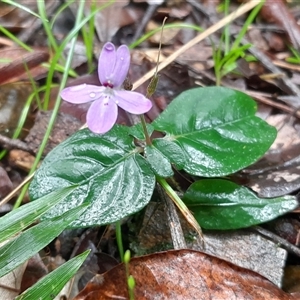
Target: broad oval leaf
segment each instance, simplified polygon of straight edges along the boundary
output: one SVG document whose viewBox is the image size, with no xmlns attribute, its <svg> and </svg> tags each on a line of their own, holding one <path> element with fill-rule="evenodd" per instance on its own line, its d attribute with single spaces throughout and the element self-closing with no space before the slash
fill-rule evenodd
<svg viewBox="0 0 300 300">
<path fill-rule="evenodd" d="M 204 229 L 217 229 L 219 230 L 245 228 L 254 225 L 269 221 L 296 208 L 298 204 L 296 198 L 292 196 L 287 196 L 275 198 L 269 198 L 265 199 L 259 198 L 252 192 L 246 188 L 229 181 L 221 179 L 204 179 L 196 182 L 191 185 L 184 195 L 183 201 L 193 213 L 195 218 Z"/>
<path fill-rule="evenodd" d="M 116 126 L 105 135 L 98 135 L 91 132 L 87 129 L 78 132 L 51 151 L 44 161 L 34 177 L 29 189 L 30 196 L 34 200 L 55 190 L 72 185 L 79 186 L 68 196 L 43 216 L 49 218 L 60 215 L 64 212 L 83 203 L 90 203 L 89 207 L 81 217 L 71 224 L 71 227 L 86 227 L 96 225 L 101 225 L 115 222 L 142 209 L 150 200 L 155 184 L 155 177 L 148 162 L 139 154 L 133 143 L 133 138 L 129 136 L 127 127 L 121 126 Z"/>
<path fill-rule="evenodd" d="M 181 94 L 173 100 L 162 114 L 152 123 L 156 130 L 167 133 L 165 139 L 178 144 L 186 154 L 187 162 L 184 167 L 184 170 L 193 175 L 209 177 L 216 176 L 224 176 L 235 172 L 253 163 L 267 151 L 274 140 L 276 136 L 276 129 L 254 115 L 256 111 L 256 103 L 248 96 L 241 92 L 226 88 L 220 87 L 209 87 L 205 88 L 197 88 L 186 91 Z"/>
</svg>

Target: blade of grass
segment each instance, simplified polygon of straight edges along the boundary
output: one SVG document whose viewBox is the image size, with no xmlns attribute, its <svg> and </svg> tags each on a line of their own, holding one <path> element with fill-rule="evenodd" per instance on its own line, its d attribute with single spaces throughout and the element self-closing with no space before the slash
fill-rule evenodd
<svg viewBox="0 0 300 300">
<path fill-rule="evenodd" d="M 42 18 L 39 15 L 27 7 L 14 1 L 8 0 L 2 0 L 3 3 L 6 3 L 12 5 L 25 11 L 33 15 L 38 18 Z"/>
<path fill-rule="evenodd" d="M 46 246 L 56 237 L 71 223 L 83 213 L 86 209 L 88 205 L 84 204 L 65 213 L 61 216 L 47 221 L 44 221 L 35 226 L 31 227 L 12 240 L 9 241 L 4 245 L 0 248 L 0 278 L 13 270 Z"/>
<path fill-rule="evenodd" d="M 88 26 L 83 26 L 81 30 L 86 51 L 86 55 L 88 60 L 88 71 L 89 73 L 93 71 L 93 43 L 95 36 L 95 18 L 93 15 L 88 22 Z M 90 8 L 93 13 L 96 9 L 96 5 L 95 0 L 92 0 Z"/>
<path fill-rule="evenodd" d="M 45 1 L 44 0 L 42 1 L 37 1 L 38 10 L 42 20 L 43 28 L 45 31 L 47 35 L 47 37 L 50 43 L 50 45 L 53 49 L 56 53 L 58 49 L 58 45 L 54 36 L 52 32 L 52 30 L 50 26 L 50 23 L 47 18 L 46 11 Z"/>
<path fill-rule="evenodd" d="M 232 45 L 231 49 L 234 49 L 238 47 L 246 33 L 249 27 L 253 22 L 255 18 L 261 9 L 264 4 L 265 0 L 260 0 L 260 3 L 252 10 L 243 26 L 238 35 L 235 39 L 234 43 Z"/>
<path fill-rule="evenodd" d="M 17 209 L 10 212 L 4 216 L 0 218 L 0 229 L 1 227 L 0 242 L 1 242 L 7 239 L 20 232 L 26 228 L 52 207 L 60 202 L 74 190 L 77 186 L 72 186 L 55 191 L 37 200 L 22 206 Z"/>
<path fill-rule="evenodd" d="M 20 295 L 14 299 L 17 300 L 22 300 L 45 299 L 53 299 L 73 276 L 74 276 L 80 267 L 88 256 L 91 250 L 86 250 L 86 251 L 75 257 L 71 259 L 44 277 Z"/>
<path fill-rule="evenodd" d="M 0 31 L 10 39 L 18 45 L 25 49 L 26 50 L 30 52 L 33 52 L 33 49 L 21 41 L 13 34 L 7 30 L 2 26 L 0 24 Z"/>
</svg>

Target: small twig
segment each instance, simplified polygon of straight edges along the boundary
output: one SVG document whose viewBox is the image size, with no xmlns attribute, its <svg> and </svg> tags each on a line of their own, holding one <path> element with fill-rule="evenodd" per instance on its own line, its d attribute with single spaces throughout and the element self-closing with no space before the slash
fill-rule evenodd
<svg viewBox="0 0 300 300">
<path fill-rule="evenodd" d="M 278 74 L 284 74 L 280 80 L 281 80 L 285 87 L 287 87 L 293 94 L 298 96 L 300 101 L 300 90 L 288 77 L 283 70 L 282 70 L 274 65 L 271 59 L 268 58 L 263 52 L 259 50 L 255 47 L 252 47 L 247 50 L 250 52 L 267 68 L 272 72 Z M 241 40 L 242 44 L 250 44 L 248 43 L 250 42 L 245 39 Z"/>
<path fill-rule="evenodd" d="M 132 39 L 132 41 L 136 41 L 141 35 L 144 29 L 152 16 L 156 10 L 160 5 L 161 4 L 153 3 L 155 4 L 150 4 L 152 2 L 149 2 L 149 6 L 148 7 L 140 23 L 139 23 L 135 33 Z"/>
<path fill-rule="evenodd" d="M 269 231 L 259 226 L 257 226 L 250 228 L 255 232 L 257 232 L 273 241 L 274 243 L 278 243 L 282 246 L 289 252 L 294 254 L 300 257 L 300 249 L 292 244 L 288 242 L 288 241 Z"/>
<path fill-rule="evenodd" d="M 33 172 L 32 174 L 26 177 L 15 189 L 8 194 L 5 198 L 0 201 L 0 206 L 8 202 L 9 202 L 10 199 L 14 197 L 17 192 L 33 178 L 34 174 Z"/>
<path fill-rule="evenodd" d="M 3 148 L 8 150 L 13 149 L 18 149 L 32 153 L 34 152 L 29 148 L 27 144 L 18 139 L 12 139 L 6 136 L 0 134 L 0 143 Z"/>
<path fill-rule="evenodd" d="M 184 235 L 178 215 L 176 208 L 173 202 L 168 196 L 163 189 L 159 184 L 157 184 L 157 188 L 160 198 L 164 201 L 166 209 L 168 223 L 170 230 L 172 240 L 174 249 L 176 250 L 183 249 L 187 248 L 185 240 Z"/>
</svg>

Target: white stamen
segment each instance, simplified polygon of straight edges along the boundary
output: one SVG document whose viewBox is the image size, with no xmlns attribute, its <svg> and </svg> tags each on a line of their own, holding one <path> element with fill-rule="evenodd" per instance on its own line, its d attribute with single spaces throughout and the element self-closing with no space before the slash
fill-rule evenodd
<svg viewBox="0 0 300 300">
<path fill-rule="evenodd" d="M 117 100 L 114 102 L 117 104 L 120 102 Z"/>
<path fill-rule="evenodd" d="M 124 60 L 124 58 L 122 57 L 119 59 Z"/>
<path fill-rule="evenodd" d="M 93 92 L 92 92 L 88 95 L 92 98 L 93 98 L 97 95 Z"/>
</svg>

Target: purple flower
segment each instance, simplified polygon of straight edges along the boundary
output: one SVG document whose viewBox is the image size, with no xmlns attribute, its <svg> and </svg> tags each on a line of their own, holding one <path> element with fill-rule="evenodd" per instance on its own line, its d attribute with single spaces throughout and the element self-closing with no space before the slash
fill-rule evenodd
<svg viewBox="0 0 300 300">
<path fill-rule="evenodd" d="M 76 86 L 66 88 L 61 91 L 61 97 L 66 101 L 77 104 L 93 101 L 87 112 L 87 125 L 92 132 L 103 134 L 110 130 L 113 126 L 117 119 L 118 111 L 118 106 L 127 111 L 134 114 L 142 114 L 150 110 L 152 106 L 151 101 L 141 94 L 136 92 L 121 89 L 121 86 L 127 75 L 130 63 L 130 53 L 128 48 L 126 45 L 122 45 L 116 50 L 114 45 L 108 41 L 104 46 L 100 55 L 98 66 L 98 75 L 102 86 L 83 84 Z"/>
</svg>

